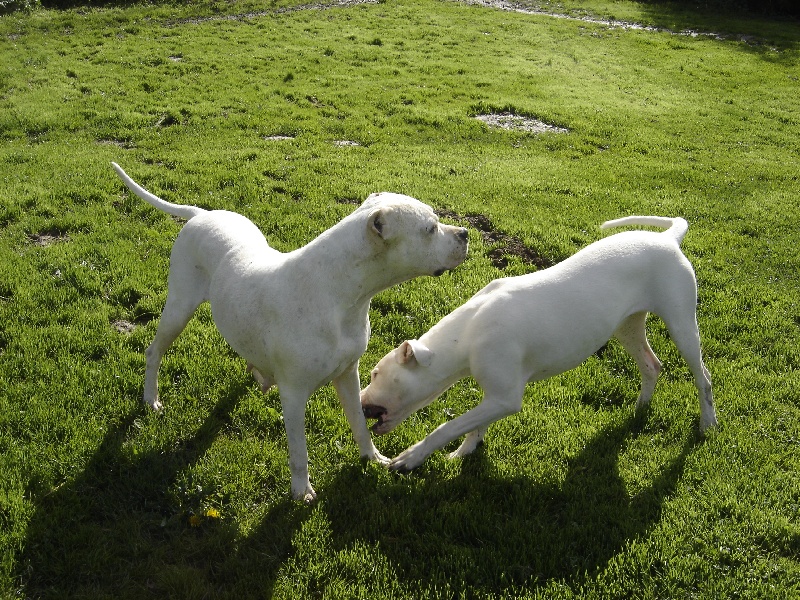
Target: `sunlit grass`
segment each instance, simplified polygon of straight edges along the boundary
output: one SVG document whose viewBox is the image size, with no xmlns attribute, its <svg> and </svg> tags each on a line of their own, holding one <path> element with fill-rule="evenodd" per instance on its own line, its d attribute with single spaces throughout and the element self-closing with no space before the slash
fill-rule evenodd
<svg viewBox="0 0 800 600">
<path fill-rule="evenodd" d="M 44 11 L 0 17 L 0 580 L 6 597 L 571 597 L 765 597 L 798 591 L 800 437 L 797 256 L 800 109 L 797 25 L 725 21 L 726 31 L 756 35 L 751 42 L 616 28 L 586 22 L 423 0 L 280 12 L 278 5 L 250 3 Z M 264 396 L 217 332 L 205 306 L 166 356 L 159 378 L 166 411 L 153 415 L 140 404 L 145 349 L 152 339 L 164 301 L 169 250 L 181 224 L 126 193 L 108 164 L 114 159 L 151 191 L 171 201 L 235 210 L 251 218 L 281 251 L 303 245 L 344 216 L 372 191 L 389 190 L 411 194 L 446 212 L 445 221 L 482 214 L 490 232 L 471 227 L 471 255 L 461 267 L 440 278 L 420 278 L 378 295 L 372 305 L 372 336 L 361 374 L 404 338 L 417 337 L 493 278 L 536 268 L 512 252 L 498 269 L 492 251 L 510 236 L 545 261 L 559 261 L 600 236 L 599 222 L 632 213 L 685 216 L 691 225 L 683 247 L 698 272 L 700 333 L 715 389 L 721 428 L 699 437 L 697 396 L 687 369 L 657 318 L 650 322 L 652 345 L 666 365 L 649 411 L 634 415 L 638 378 L 632 361 L 615 342 L 579 368 L 528 388 L 523 412 L 494 425 L 477 455 L 451 463 L 439 452 L 407 478 L 362 463 L 332 388 L 314 394 L 306 415 L 312 478 L 321 498 L 310 508 L 290 501 L 286 443 L 276 390 Z M 375 444 L 392 456 L 481 399 L 474 382 L 466 380 Z M 708 27 L 706 17 L 633 3 L 597 3 L 592 13 L 679 29 Z M 490 129 L 473 117 L 486 112 L 513 112 L 568 129 L 568 133 L 536 135 Z"/>
</svg>

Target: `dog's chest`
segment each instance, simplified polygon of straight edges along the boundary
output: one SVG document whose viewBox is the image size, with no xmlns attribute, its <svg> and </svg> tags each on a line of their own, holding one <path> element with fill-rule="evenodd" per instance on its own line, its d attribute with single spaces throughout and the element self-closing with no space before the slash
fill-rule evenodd
<svg viewBox="0 0 800 600">
<path fill-rule="evenodd" d="M 369 320 L 366 314 L 350 314 L 339 322 L 339 326 L 330 332 L 328 339 L 332 348 L 336 349 L 334 353 L 339 357 L 339 368 L 347 367 L 358 359 L 366 349 L 370 330 Z"/>
<path fill-rule="evenodd" d="M 366 314 L 343 314 L 338 311 L 329 309 L 327 319 L 320 319 L 320 314 L 307 306 L 302 310 L 286 310 L 281 313 L 256 320 L 223 318 L 217 324 L 223 336 L 238 354 L 257 367 L 262 374 L 269 375 L 279 380 L 299 377 L 323 385 L 336 378 L 357 361 L 366 349 L 369 335 L 369 322 Z"/>
<path fill-rule="evenodd" d="M 358 360 L 366 349 L 369 335 L 369 324 L 366 314 L 360 319 L 351 314 L 345 319 L 326 323 L 319 329 L 313 332 L 304 347 L 304 352 L 310 355 L 310 364 L 315 365 L 313 369 L 326 383 L 340 375 Z"/>
</svg>

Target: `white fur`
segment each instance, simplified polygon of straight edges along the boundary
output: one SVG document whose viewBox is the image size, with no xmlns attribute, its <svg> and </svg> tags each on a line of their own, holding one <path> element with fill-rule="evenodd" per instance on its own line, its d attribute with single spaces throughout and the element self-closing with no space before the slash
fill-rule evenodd
<svg viewBox="0 0 800 600">
<path fill-rule="evenodd" d="M 174 243 L 171 257 L 167 299 L 155 338 L 147 350 L 144 399 L 156 411 L 161 407 L 157 387 L 158 370 L 163 355 L 203 301 L 210 301 L 213 318 L 220 332 L 235 351 L 248 361 L 248 367 L 264 391 L 278 384 L 287 434 L 293 497 L 310 502 L 316 496 L 308 476 L 308 458 L 304 427 L 305 407 L 311 393 L 332 380 L 363 457 L 387 463 L 372 443 L 359 402 L 358 360 L 366 348 L 369 334 L 368 310 L 371 296 L 387 287 L 420 275 L 439 274 L 462 263 L 467 253 L 467 231 L 462 228 L 441 224 L 430 207 L 408 196 L 389 193 L 372 194 L 355 212 L 302 248 L 285 254 L 271 248 L 258 228 L 245 217 L 232 212 L 175 205 L 154 196 L 132 181 L 118 165 L 111 163 L 128 188 L 161 211 L 189 219 Z"/>
<path fill-rule="evenodd" d="M 451 456 L 464 456 L 476 448 L 491 422 L 520 411 L 525 383 L 546 378 L 577 366 L 614 335 L 635 359 L 643 380 L 637 407 L 649 404 L 661 365 L 646 339 L 645 322 L 648 311 L 660 315 L 692 372 L 700 396 L 701 429 L 717 425 L 710 378 L 702 359 L 696 315 L 697 288 L 693 268 L 678 246 L 689 227 L 683 218 L 635 217 L 606 222 L 602 228 L 623 225 L 651 225 L 670 228 L 664 232 L 629 231 L 596 242 L 554 267 L 531 274 L 494 280 L 417 340 L 407 341 L 380 360 L 360 398 L 365 416 L 378 419 L 372 431 L 385 434 L 412 413 L 433 401 L 456 381 L 471 374 L 485 392 L 481 404 L 441 426 L 424 439 L 391 461 L 390 468 L 406 471 L 415 468 L 434 451 L 467 433 L 463 443 Z"/>
</svg>

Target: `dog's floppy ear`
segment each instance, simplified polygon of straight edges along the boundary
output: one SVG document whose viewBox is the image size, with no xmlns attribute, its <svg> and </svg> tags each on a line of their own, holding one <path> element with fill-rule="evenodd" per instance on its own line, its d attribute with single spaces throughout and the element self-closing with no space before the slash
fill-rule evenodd
<svg viewBox="0 0 800 600">
<path fill-rule="evenodd" d="M 370 231 L 382 238 L 384 238 L 385 224 L 385 216 L 381 209 L 375 210 L 369 215 L 368 224 Z"/>
<path fill-rule="evenodd" d="M 400 364 L 405 364 L 414 359 L 420 365 L 424 367 L 430 367 L 434 354 L 431 350 L 417 340 L 407 340 L 402 343 L 398 350 L 397 359 Z"/>
<path fill-rule="evenodd" d="M 368 221 L 368 227 L 371 232 L 384 240 L 390 239 L 394 233 L 394 229 L 392 226 L 392 209 L 385 206 L 374 210 L 370 213 Z"/>
</svg>

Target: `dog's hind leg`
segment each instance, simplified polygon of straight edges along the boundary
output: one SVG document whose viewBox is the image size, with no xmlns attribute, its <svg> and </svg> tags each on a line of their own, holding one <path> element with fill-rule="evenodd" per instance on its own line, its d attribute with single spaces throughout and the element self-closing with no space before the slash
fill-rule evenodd
<svg viewBox="0 0 800 600">
<path fill-rule="evenodd" d="M 266 377 L 261 374 L 252 364 L 248 363 L 247 367 L 247 371 L 250 372 L 260 387 L 262 392 L 266 394 L 269 390 L 275 383 L 271 377 Z"/>
<path fill-rule="evenodd" d="M 699 331 L 693 305 L 691 312 L 692 318 L 678 318 L 664 319 L 670 334 L 680 353 L 686 361 L 693 375 L 695 384 L 698 391 L 701 411 L 700 429 L 703 431 L 710 427 L 718 425 L 713 399 L 712 386 L 710 375 L 702 359 L 702 355 Z"/>
<path fill-rule="evenodd" d="M 662 367 L 661 363 L 652 350 L 647 339 L 645 325 L 647 316 L 647 312 L 641 312 L 631 315 L 623 320 L 614 333 L 614 336 L 634 359 L 641 374 L 641 389 L 636 408 L 640 409 L 649 404 L 652 397 L 658 376 Z"/>
<path fill-rule="evenodd" d="M 146 365 L 144 391 L 143 399 L 153 410 L 160 410 L 162 406 L 158 394 L 158 373 L 161 360 L 169 347 L 184 329 L 197 308 L 206 298 L 207 285 L 202 277 L 191 278 L 184 272 L 180 272 L 176 269 L 172 269 L 170 273 L 167 300 L 161 316 L 155 337 L 145 352 L 146 358 Z"/>
</svg>

